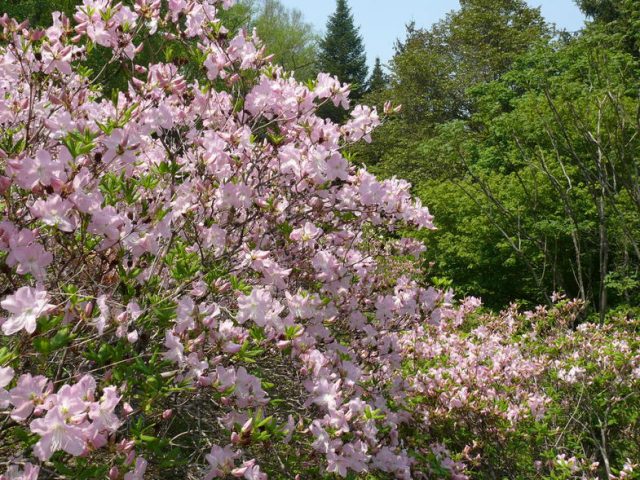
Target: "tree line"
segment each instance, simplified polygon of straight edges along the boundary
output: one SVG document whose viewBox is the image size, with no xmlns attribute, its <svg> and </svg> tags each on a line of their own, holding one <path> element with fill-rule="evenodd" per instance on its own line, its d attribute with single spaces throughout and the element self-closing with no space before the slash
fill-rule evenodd
<svg viewBox="0 0 640 480">
<path fill-rule="evenodd" d="M 609 311 L 637 304 L 639 292 L 640 191 L 638 154 L 640 137 L 639 70 L 640 4 L 624 0 L 578 2 L 589 21 L 579 32 L 561 31 L 544 20 L 539 10 L 520 0 L 461 0 L 460 9 L 427 29 L 408 24 L 406 37 L 396 44 L 396 53 L 389 65 L 389 85 L 368 95 L 364 100 L 379 105 L 389 99 L 404 106 L 401 114 L 377 131 L 371 146 L 359 149 L 356 156 L 378 174 L 407 178 L 415 184 L 418 195 L 433 209 L 440 231 L 420 238 L 428 244 L 431 279 L 443 285 L 454 284 L 461 293 L 480 295 L 489 307 L 500 308 L 515 300 L 527 305 L 550 302 L 553 292 L 562 292 L 586 302 L 602 321 Z"/>
</svg>

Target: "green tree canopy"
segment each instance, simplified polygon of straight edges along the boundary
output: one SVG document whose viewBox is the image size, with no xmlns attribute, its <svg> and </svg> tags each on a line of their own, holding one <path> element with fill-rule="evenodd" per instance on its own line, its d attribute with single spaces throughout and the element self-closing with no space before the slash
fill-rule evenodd
<svg viewBox="0 0 640 480">
<path fill-rule="evenodd" d="M 297 9 L 289 9 L 277 0 L 263 0 L 258 6 L 252 25 L 256 28 L 260 37 L 264 41 L 268 53 L 274 55 L 274 62 L 279 64 L 289 71 L 295 72 L 296 77 L 302 81 L 316 76 L 317 60 L 318 36 L 311 25 L 304 20 L 303 13 Z"/>
</svg>

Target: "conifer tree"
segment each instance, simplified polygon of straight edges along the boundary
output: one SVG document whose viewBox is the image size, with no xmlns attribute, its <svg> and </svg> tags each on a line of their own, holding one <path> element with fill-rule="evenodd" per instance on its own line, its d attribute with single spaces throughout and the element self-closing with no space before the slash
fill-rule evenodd
<svg viewBox="0 0 640 480">
<path fill-rule="evenodd" d="M 366 56 L 362 38 L 359 32 L 359 28 L 354 25 L 354 19 L 350 8 L 346 0 L 337 0 L 336 11 L 328 18 L 326 34 L 320 43 L 319 69 L 337 76 L 341 81 L 352 84 L 352 98 L 357 99 L 364 93 L 367 80 L 368 69 L 366 63 Z"/>
<path fill-rule="evenodd" d="M 368 83 L 368 93 L 375 92 L 385 89 L 388 85 L 388 81 L 387 77 L 382 68 L 382 65 L 379 57 L 376 57 L 375 64 L 371 76 Z"/>
</svg>

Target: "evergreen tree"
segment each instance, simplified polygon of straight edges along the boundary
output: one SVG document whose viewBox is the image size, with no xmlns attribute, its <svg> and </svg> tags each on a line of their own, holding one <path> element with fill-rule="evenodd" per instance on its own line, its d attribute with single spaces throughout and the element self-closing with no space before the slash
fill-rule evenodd
<svg viewBox="0 0 640 480">
<path fill-rule="evenodd" d="M 321 71 L 327 72 L 337 76 L 341 81 L 353 84 L 352 98 L 357 99 L 361 97 L 365 89 L 368 71 L 366 63 L 366 56 L 362 38 L 359 32 L 359 28 L 355 27 L 352 12 L 346 0 L 337 0 L 336 11 L 330 17 L 327 24 L 327 30 L 325 36 L 320 43 L 319 67 Z"/>
<path fill-rule="evenodd" d="M 622 7 L 625 2 L 624 0 L 576 0 L 576 3 L 581 10 L 588 16 L 597 21 L 609 22 L 617 20 L 620 16 Z"/>
<path fill-rule="evenodd" d="M 387 77 L 382 68 L 381 62 L 379 57 L 377 57 L 375 63 L 371 76 L 368 83 L 368 93 L 375 92 L 383 90 L 387 87 L 388 83 Z"/>
</svg>

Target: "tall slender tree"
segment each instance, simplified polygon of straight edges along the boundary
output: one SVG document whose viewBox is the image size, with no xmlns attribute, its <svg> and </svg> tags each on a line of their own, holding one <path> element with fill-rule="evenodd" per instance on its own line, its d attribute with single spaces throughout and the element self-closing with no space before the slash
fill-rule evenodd
<svg viewBox="0 0 640 480">
<path fill-rule="evenodd" d="M 367 89 L 367 93 L 375 92 L 380 91 L 384 89 L 388 86 L 388 80 L 387 76 L 383 70 L 381 62 L 379 57 L 376 57 L 375 64 L 370 78 L 368 82 Z"/>
<path fill-rule="evenodd" d="M 359 28 L 355 26 L 351 10 L 346 0 L 337 0 L 336 11 L 328 18 L 326 34 L 320 43 L 319 69 L 337 76 L 342 81 L 352 84 L 352 98 L 357 99 L 361 97 L 366 88 L 368 69 L 366 63 L 366 56 L 362 37 L 359 32 Z"/>
</svg>

